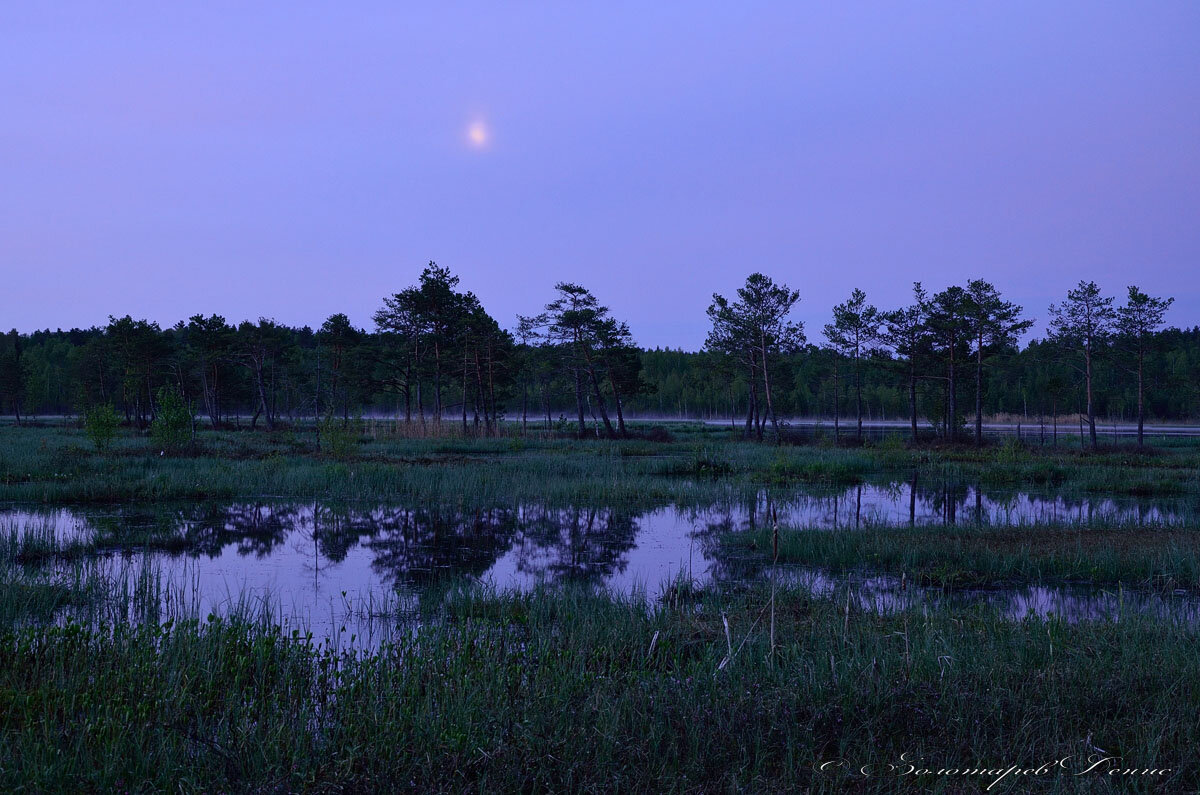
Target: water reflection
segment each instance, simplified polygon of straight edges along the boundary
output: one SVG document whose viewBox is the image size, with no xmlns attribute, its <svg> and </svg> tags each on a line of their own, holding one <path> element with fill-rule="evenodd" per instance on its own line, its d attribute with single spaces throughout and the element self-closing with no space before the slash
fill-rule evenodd
<svg viewBox="0 0 1200 795">
<path fill-rule="evenodd" d="M 910 480 L 786 494 L 764 490 L 747 502 L 729 504 L 727 516 L 743 525 L 768 526 L 776 516 L 781 525 L 819 529 L 855 529 L 867 526 L 898 526 L 976 524 L 1001 525 L 1114 523 L 1131 525 L 1176 524 L 1200 515 L 1200 501 L 1196 497 L 1140 498 L 1103 497 L 1057 492 L 1040 493 L 1005 489 L 993 489 L 951 481 L 919 480 L 915 475 Z"/>
<path fill-rule="evenodd" d="M 991 589 L 962 589 L 950 591 L 912 586 L 901 578 L 888 575 L 834 575 L 815 568 L 779 566 L 774 572 L 780 584 L 803 589 L 815 596 L 849 601 L 857 610 L 886 613 L 922 606 L 970 606 L 985 605 L 1014 620 L 1033 618 L 1041 620 L 1056 619 L 1072 622 L 1085 621 L 1115 621 L 1136 614 L 1176 620 L 1189 624 L 1200 623 L 1200 601 L 1185 593 L 1148 593 L 1084 587 L 1031 585 Z"/>
<path fill-rule="evenodd" d="M 1135 525 L 1170 525 L 1193 521 L 1199 511 L 1194 498 L 1134 499 L 992 490 L 969 484 L 912 479 L 840 489 L 764 490 L 741 499 L 699 506 L 664 505 L 569 507 L 523 504 L 507 506 L 365 505 L 260 501 L 227 504 L 137 505 L 110 509 L 0 510 L 0 534 L 11 539 L 32 539 L 41 550 L 79 545 L 129 565 L 153 564 L 169 582 L 179 586 L 202 612 L 219 611 L 247 595 L 268 600 L 315 626 L 339 626 L 349 615 L 378 613 L 383 602 L 411 599 L 433 582 L 459 576 L 505 588 L 528 588 L 545 582 L 570 582 L 627 593 L 640 588 L 653 598 L 681 574 L 700 583 L 738 581 L 758 574 L 758 567 L 731 558 L 718 541 L 725 534 L 769 525 L 852 530 L 866 526 L 982 523 L 999 525 L 1108 522 Z M 863 594 L 872 594 L 871 580 L 855 586 Z M 1045 600 L 1027 595 L 1036 612 Z M 882 579 L 877 598 L 893 587 Z"/>
</svg>

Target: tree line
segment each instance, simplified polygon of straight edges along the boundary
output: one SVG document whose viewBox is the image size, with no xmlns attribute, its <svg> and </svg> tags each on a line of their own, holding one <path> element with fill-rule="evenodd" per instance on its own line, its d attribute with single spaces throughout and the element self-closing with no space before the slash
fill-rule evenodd
<svg viewBox="0 0 1200 795">
<path fill-rule="evenodd" d="M 355 327 L 345 314 L 333 314 L 318 327 L 289 327 L 265 318 L 233 324 L 219 315 L 197 315 L 166 329 L 149 320 L 112 316 L 104 327 L 5 335 L 0 343 L 0 410 L 14 415 L 70 413 L 110 404 L 130 426 L 147 427 L 159 413 L 166 393 L 182 400 L 208 427 L 274 427 L 306 418 L 348 421 L 358 413 L 382 413 L 435 432 L 452 425 L 466 432 L 495 435 L 503 419 L 586 435 L 625 436 L 629 415 L 738 417 L 746 437 L 781 439 L 787 416 L 831 417 L 835 435 L 862 439 L 865 419 L 905 417 L 913 438 L 932 431 L 948 439 L 983 441 L 983 417 L 1003 413 L 1039 418 L 1078 413 L 1094 446 L 1097 415 L 1137 420 L 1140 444 L 1146 418 L 1181 419 L 1200 415 L 1200 329 L 1163 328 L 1173 299 L 1149 296 L 1132 285 L 1120 306 L 1093 282 L 1081 282 L 1050 308 L 1047 336 L 1019 344 L 1034 320 L 982 278 L 931 293 L 917 282 L 905 307 L 877 308 L 859 288 L 837 305 L 815 341 L 792 315 L 801 293 L 761 273 L 751 274 L 733 297 L 714 295 L 707 311 L 711 329 L 701 352 L 641 349 L 627 327 L 583 285 L 562 281 L 538 312 L 518 316 L 505 328 L 449 269 L 430 262 L 413 285 L 383 299 L 369 330 Z"/>
</svg>

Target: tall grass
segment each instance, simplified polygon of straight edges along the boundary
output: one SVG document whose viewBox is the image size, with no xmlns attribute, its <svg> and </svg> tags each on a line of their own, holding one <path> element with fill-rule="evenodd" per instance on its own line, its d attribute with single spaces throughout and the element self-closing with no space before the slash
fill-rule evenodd
<svg viewBox="0 0 1200 795">
<path fill-rule="evenodd" d="M 996 526 L 942 526 L 890 527 L 869 525 L 858 530 L 788 529 L 779 532 L 778 553 L 779 562 L 813 566 L 832 571 L 864 570 L 895 573 L 920 584 L 944 587 L 983 586 L 1022 583 L 1067 583 L 1117 585 L 1164 590 L 1183 589 L 1200 590 L 1200 529 L 1166 524 L 1151 525 L 1099 522 L 1090 524 L 1042 523 Z M 761 527 L 754 532 L 727 534 L 723 540 L 729 555 L 753 551 L 764 564 L 772 553 L 772 530 Z"/>
<path fill-rule="evenodd" d="M 197 450 L 187 455 L 160 455 L 141 437 L 123 435 L 106 454 L 89 449 L 78 431 L 60 428 L 21 428 L 0 433 L 0 500 L 51 503 L 261 497 L 375 499 L 469 497 L 484 502 L 508 502 L 530 496 L 573 501 L 698 498 L 717 489 L 765 485 L 784 488 L 805 483 L 846 484 L 917 471 L 924 476 L 1009 486 L 1058 486 L 1080 491 L 1141 495 L 1200 492 L 1200 460 L 1194 448 L 1152 456 L 1126 452 L 1082 456 L 1075 452 L 1022 451 L 1016 457 L 998 449 L 946 449 L 778 447 L 729 440 L 727 431 L 688 435 L 677 441 L 559 439 L 555 438 L 372 438 L 365 431 L 359 444 L 336 459 L 320 451 L 315 432 L 205 433 Z"/>
<path fill-rule="evenodd" d="M 0 642 L 0 785 L 38 790 L 190 789 L 223 790 L 615 791 L 982 790 L 990 780 L 900 776 L 885 767 L 904 758 L 927 760 L 930 768 L 1031 766 L 1057 758 L 1085 759 L 1099 748 L 1131 765 L 1172 769 L 1153 780 L 1070 775 L 1077 768 L 1019 782 L 1027 790 L 1191 791 L 1200 783 L 1190 759 L 1200 735 L 1200 644 L 1193 629 L 1135 615 L 1119 624 L 1004 621 L 988 611 L 910 611 L 880 616 L 782 589 L 778 595 L 774 655 L 762 613 L 769 596 L 761 591 L 731 596 L 708 592 L 674 609 L 568 591 L 520 595 L 454 591 L 444 594 L 416 632 L 374 653 L 297 643 L 259 622 L 232 621 L 7 630 Z M 870 779 L 858 772 L 868 764 L 878 772 Z"/>
</svg>

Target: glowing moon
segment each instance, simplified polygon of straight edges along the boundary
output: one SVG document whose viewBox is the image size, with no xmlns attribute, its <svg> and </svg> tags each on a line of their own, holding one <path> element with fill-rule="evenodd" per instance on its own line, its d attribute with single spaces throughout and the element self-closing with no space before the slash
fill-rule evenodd
<svg viewBox="0 0 1200 795">
<path fill-rule="evenodd" d="M 467 133 L 467 139 L 469 144 L 474 148 L 481 149 L 488 145 L 490 138 L 490 133 L 485 123 L 478 120 L 473 122 L 468 126 Z"/>
</svg>

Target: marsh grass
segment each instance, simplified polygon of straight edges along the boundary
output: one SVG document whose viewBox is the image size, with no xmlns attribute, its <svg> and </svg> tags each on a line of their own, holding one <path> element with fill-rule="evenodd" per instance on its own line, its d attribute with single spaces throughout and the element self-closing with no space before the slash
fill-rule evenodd
<svg viewBox="0 0 1200 795">
<path fill-rule="evenodd" d="M 48 575 L 44 572 L 34 571 L 4 560 L 0 565 L 0 627 L 11 627 L 26 624 L 40 625 L 50 621 L 66 607 L 83 607 L 93 604 L 97 597 L 97 583 L 77 569 L 64 575 Z"/>
<path fill-rule="evenodd" d="M 900 574 L 917 584 L 941 587 L 969 587 L 1045 583 L 1115 585 L 1156 590 L 1200 590 L 1200 529 L 1170 524 L 1036 523 L 1015 525 L 886 527 L 869 525 L 856 530 L 781 529 L 778 544 L 780 563 L 814 566 L 834 572 L 859 571 Z M 769 559 L 772 541 L 770 528 L 760 528 L 752 532 L 729 534 L 722 539 L 732 553 L 753 552 L 762 563 Z"/>
<path fill-rule="evenodd" d="M 103 545 L 180 544 L 170 527 L 153 525 L 80 539 L 63 535 L 50 519 L 30 528 L 0 527 L 0 790 L 368 791 L 383 788 L 423 791 L 979 791 L 990 781 L 903 778 L 885 770 L 903 755 L 939 767 L 1034 765 L 1056 758 L 1086 759 L 1101 750 L 1139 767 L 1171 768 L 1166 778 L 1072 777 L 1066 772 L 1005 786 L 1046 791 L 1196 791 L 1200 776 L 1192 756 L 1200 738 L 1200 645 L 1195 628 L 1168 617 L 1134 613 L 1117 622 L 1010 621 L 992 607 L 939 604 L 880 612 L 866 611 L 843 592 L 819 599 L 799 589 L 703 588 L 681 575 L 655 600 L 557 588 L 522 594 L 487 591 L 457 582 L 423 591 L 415 609 L 387 600 L 359 607 L 367 620 L 408 627 L 380 648 L 346 647 L 289 631 L 272 599 L 231 596 L 222 615 L 201 616 L 195 590 L 167 582 L 150 566 L 115 571 L 90 555 Z M 412 438 L 364 423 L 354 447 L 338 461 L 320 453 L 314 428 L 267 433 L 204 433 L 188 455 L 158 457 L 143 437 L 123 431 L 102 454 L 72 428 L 4 428 L 0 435 L 0 498 L 48 504 L 178 499 L 353 499 L 483 505 L 521 503 L 706 505 L 803 483 L 837 485 L 910 476 L 1116 494 L 1198 494 L 1196 444 L 1170 444 L 1151 454 L 1115 448 L 1092 454 L 1011 445 L 997 448 L 783 447 L 742 443 L 720 428 L 673 428 L 667 436 L 615 442 L 532 436 Z M 779 528 L 777 559 L 839 569 L 874 567 L 943 586 L 1054 580 L 1200 589 L 1200 532 L 1183 525 L 1099 525 L 887 528 L 831 531 Z M 725 536 L 724 544 L 757 550 L 768 564 L 775 542 L 769 530 Z M 866 764 L 881 772 L 867 780 L 857 772 Z"/>
<path fill-rule="evenodd" d="M 268 433 L 208 432 L 199 436 L 193 452 L 175 457 L 158 455 L 145 438 L 124 432 L 104 454 L 88 448 L 80 430 L 56 428 L 7 428 L 0 435 L 0 500 L 53 504 L 177 499 L 188 500 L 264 497 L 372 499 L 467 497 L 484 503 L 534 497 L 555 500 L 620 502 L 638 498 L 699 500 L 719 489 L 810 484 L 845 485 L 915 472 L 931 477 L 1010 487 L 1062 487 L 1081 492 L 1134 495 L 1175 495 L 1200 492 L 1200 458 L 1195 445 L 1149 456 L 1130 450 L 1093 454 L 1032 449 L 1013 455 L 998 447 L 945 449 L 778 447 L 736 441 L 726 429 L 671 434 L 672 441 L 575 439 L 505 436 L 497 438 L 446 437 L 410 439 L 363 431 L 359 443 L 335 460 L 321 453 L 315 430 Z"/>
<path fill-rule="evenodd" d="M 521 595 L 455 589 L 445 592 L 417 631 L 374 653 L 295 641 L 268 624 L 239 618 L 135 624 L 9 628 L 0 641 L 0 782 L 5 788 L 114 790 L 187 788 L 211 790 L 344 791 L 396 786 L 423 791 L 658 791 L 918 789 L 982 790 L 989 782 L 860 777 L 858 765 L 897 763 L 901 754 L 943 766 L 980 766 L 1094 754 L 1097 747 L 1141 766 L 1174 769 L 1152 783 L 1169 791 L 1193 790 L 1199 779 L 1188 762 L 1200 735 L 1200 645 L 1192 629 L 1138 616 L 1118 624 L 1006 621 L 986 610 L 871 613 L 783 589 L 777 594 L 774 655 L 761 615 L 768 596 L 759 590 L 734 595 L 705 592 L 678 608 L 561 589 Z M 1093 791 L 1150 791 L 1150 783 L 1097 776 L 1086 781 Z M 1065 774 L 1021 781 L 1020 789 L 1059 790 L 1079 784 Z M 821 762 L 852 759 L 853 768 L 816 769 Z"/>
</svg>

